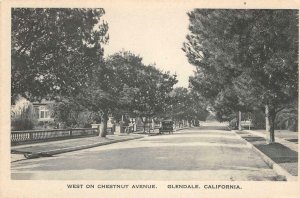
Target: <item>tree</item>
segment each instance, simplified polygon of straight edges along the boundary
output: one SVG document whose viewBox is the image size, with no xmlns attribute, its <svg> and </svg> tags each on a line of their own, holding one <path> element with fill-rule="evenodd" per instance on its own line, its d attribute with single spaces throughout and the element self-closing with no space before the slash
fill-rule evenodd
<svg viewBox="0 0 300 198">
<path fill-rule="evenodd" d="M 191 126 L 193 120 L 196 121 L 204 121 L 208 115 L 208 111 L 206 110 L 207 106 L 207 105 L 197 93 L 182 87 L 176 87 L 172 92 L 172 101 L 168 115 L 171 115 L 173 119 L 177 121 L 186 120 L 188 121 Z"/>
<path fill-rule="evenodd" d="M 164 72 L 157 69 L 153 66 L 149 65 L 144 67 L 143 71 L 140 73 L 138 78 L 140 82 L 138 85 L 139 92 L 135 95 L 134 99 L 133 108 L 133 114 L 138 117 L 140 117 L 144 124 L 144 132 L 145 130 L 145 126 L 146 122 L 155 117 L 162 117 L 162 115 L 166 113 L 168 106 L 171 101 L 171 96 L 170 94 L 173 89 L 173 87 L 177 82 L 176 75 L 172 75 L 168 72 Z"/>
<path fill-rule="evenodd" d="M 37 121 L 34 108 L 32 103 L 29 102 L 29 101 L 22 97 L 18 97 L 16 100 L 16 103 L 13 107 L 12 105 L 11 112 L 12 117 L 11 120 L 12 130 L 17 130 L 15 131 L 22 130 L 32 130 L 37 122 Z"/>
<path fill-rule="evenodd" d="M 240 97 L 249 98 L 249 95 L 261 104 L 265 106 L 266 122 L 266 130 L 270 132 L 269 141 L 271 143 L 275 141 L 275 137 L 274 132 L 276 115 L 290 103 L 297 99 L 298 91 L 298 11 L 294 10 L 263 10 L 259 11 L 255 11 L 249 12 L 248 17 L 245 23 L 246 28 L 243 31 L 248 33 L 241 34 L 242 39 L 239 49 L 243 52 L 244 58 L 242 60 L 244 65 L 243 73 L 241 77 L 248 80 L 239 80 L 240 87 L 250 87 L 247 92 L 244 91 L 239 93 Z"/>
<path fill-rule="evenodd" d="M 141 62 L 141 58 L 129 52 L 119 52 L 108 57 L 94 72 L 93 77 L 89 79 L 87 88 L 83 90 L 79 97 L 82 104 L 90 110 L 95 112 L 99 114 L 101 118 L 101 124 L 100 136 L 105 137 L 107 129 L 107 123 L 109 114 L 118 114 L 120 111 L 123 112 L 127 110 L 132 106 L 131 103 L 133 100 L 133 95 L 137 92 L 136 81 L 136 76 L 139 71 L 143 66 Z"/>
<path fill-rule="evenodd" d="M 298 131 L 298 102 L 294 101 L 296 102 L 294 103 L 280 111 L 276 117 L 276 122 L 277 128 L 282 129 L 288 129 L 292 131 Z"/>
<path fill-rule="evenodd" d="M 275 142 L 274 129 L 276 114 L 289 103 L 296 99 L 298 94 L 298 24 L 298 11 L 294 10 L 202 10 L 196 9 L 189 14 L 191 24 L 190 29 L 191 33 L 187 37 L 188 41 L 184 47 L 190 62 L 194 64 L 200 68 L 197 76 L 192 81 L 196 88 L 203 87 L 208 89 L 208 93 L 212 95 L 212 99 L 216 99 L 216 92 L 220 93 L 220 90 L 235 90 L 233 96 L 237 99 L 237 103 L 241 108 L 251 109 L 252 104 L 260 107 L 265 106 L 265 113 L 269 126 L 267 130 L 270 132 L 270 142 Z M 209 88 L 205 79 L 214 87 Z"/>
<path fill-rule="evenodd" d="M 115 96 L 119 100 L 114 104 L 115 108 L 113 108 L 111 113 L 116 117 L 122 117 L 122 115 L 130 112 L 134 107 L 134 96 L 138 94 L 140 84 L 143 83 L 143 76 L 139 75 L 143 72 L 145 66 L 142 62 L 142 58 L 139 56 L 132 53 L 128 51 L 121 51 L 109 56 L 106 60 L 106 66 L 111 69 L 109 80 L 114 84 L 110 86 L 115 88 Z"/>
<path fill-rule="evenodd" d="M 87 81 L 88 86 L 78 95 L 78 99 L 82 105 L 83 105 L 91 111 L 97 112 L 101 118 L 102 127 L 100 135 L 106 137 L 107 122 L 109 114 L 117 116 L 126 113 L 128 113 L 134 116 L 144 117 L 142 116 L 151 117 L 161 112 L 164 108 L 168 98 L 168 93 L 172 90 L 173 86 L 177 81 L 175 76 L 171 76 L 167 73 L 163 73 L 152 66 L 145 66 L 142 62 L 142 58 L 126 51 L 122 51 L 114 54 L 106 58 L 105 62 L 99 63 L 99 67 L 93 72 L 93 77 Z"/>
<path fill-rule="evenodd" d="M 12 61 L 12 101 L 19 94 L 32 101 L 39 100 L 46 98 L 52 99 L 59 95 L 66 96 L 77 95 L 80 89 L 85 86 L 86 79 L 88 79 L 93 71 L 94 64 L 99 61 L 103 54 L 103 50 L 100 43 L 105 43 L 108 39 L 107 33 L 108 27 L 107 23 L 99 21 L 104 14 L 104 9 L 90 9 L 48 8 L 12 8 L 12 47 L 11 51 Z"/>
<path fill-rule="evenodd" d="M 238 111 L 247 111 L 247 104 L 243 103 L 239 99 L 238 94 L 234 88 L 233 80 L 241 74 L 242 70 L 242 65 L 235 62 L 239 59 L 239 37 L 232 33 L 233 29 L 238 29 L 238 27 L 233 27 L 235 24 L 235 19 L 234 14 L 228 14 L 228 10 L 201 10 L 197 9 L 190 13 L 189 12 L 190 22 L 190 32 L 187 36 L 188 41 L 184 43 L 184 49 L 190 63 L 197 66 L 196 69 L 196 75 L 190 78 L 190 84 L 193 89 L 198 92 L 209 102 L 209 106 L 216 112 L 216 116 L 219 121 L 228 121 L 232 119 L 232 115 L 237 115 Z M 239 12 L 234 10 L 231 12 Z"/>
<path fill-rule="evenodd" d="M 64 98 L 59 101 L 52 104 L 50 107 L 54 120 L 55 123 L 64 128 L 68 127 L 72 127 L 72 128 L 76 127 L 83 128 L 90 127 L 90 124 L 94 121 L 99 121 L 99 118 L 94 112 L 90 111 L 81 104 L 78 101 L 71 98 Z"/>
<path fill-rule="evenodd" d="M 253 16 L 255 22 L 248 38 L 251 44 L 249 46 L 251 50 L 247 58 L 252 61 L 252 67 L 248 74 L 253 81 L 252 86 L 256 88 L 257 92 L 253 92 L 254 96 L 265 106 L 266 116 L 269 126 L 266 124 L 267 129 L 270 133 L 269 141 L 271 143 L 275 141 L 275 137 L 274 132 L 276 115 L 289 104 L 296 100 L 298 95 L 298 10 L 262 10 L 264 11 L 254 13 Z"/>
</svg>

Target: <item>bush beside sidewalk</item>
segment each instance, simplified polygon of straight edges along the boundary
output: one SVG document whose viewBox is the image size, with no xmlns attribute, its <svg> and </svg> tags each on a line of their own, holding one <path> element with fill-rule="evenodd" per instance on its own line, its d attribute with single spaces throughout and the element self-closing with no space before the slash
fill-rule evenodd
<svg viewBox="0 0 300 198">
<path fill-rule="evenodd" d="M 266 138 L 266 133 L 260 131 L 256 131 L 246 130 L 244 131 L 235 131 L 237 135 L 238 135 L 243 139 L 248 142 L 257 153 L 261 155 L 261 157 L 265 160 L 267 164 L 277 172 L 282 175 L 286 176 L 287 180 L 297 180 L 298 172 L 298 146 L 296 143 L 287 141 L 283 139 L 276 137 L 276 143 L 268 144 Z"/>
</svg>

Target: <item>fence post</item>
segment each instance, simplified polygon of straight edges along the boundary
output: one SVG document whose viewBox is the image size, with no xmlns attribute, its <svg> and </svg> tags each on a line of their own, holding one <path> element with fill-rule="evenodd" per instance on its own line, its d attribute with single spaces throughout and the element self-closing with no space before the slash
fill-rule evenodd
<svg viewBox="0 0 300 198">
<path fill-rule="evenodd" d="M 70 136 L 72 136 L 72 129 L 70 129 Z"/>
</svg>

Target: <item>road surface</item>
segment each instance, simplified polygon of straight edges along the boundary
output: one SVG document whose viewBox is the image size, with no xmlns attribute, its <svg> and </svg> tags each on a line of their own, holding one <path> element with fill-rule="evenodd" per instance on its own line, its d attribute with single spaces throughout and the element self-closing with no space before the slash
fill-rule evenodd
<svg viewBox="0 0 300 198">
<path fill-rule="evenodd" d="M 148 137 L 84 150 L 62 154 L 52 157 L 41 158 L 21 161 L 12 163 L 12 179 L 67 180 L 176 180 L 195 180 L 206 181 L 221 180 L 225 181 L 278 180 L 278 175 L 255 153 L 234 132 L 223 130 L 219 127 L 209 126 L 202 126 L 198 128 L 189 129 L 178 131 L 173 134 L 168 134 Z"/>
</svg>

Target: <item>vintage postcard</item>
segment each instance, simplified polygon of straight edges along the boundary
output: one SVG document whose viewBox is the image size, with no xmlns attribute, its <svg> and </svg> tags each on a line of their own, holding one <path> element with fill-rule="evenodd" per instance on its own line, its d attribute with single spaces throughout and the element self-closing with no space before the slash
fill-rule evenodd
<svg viewBox="0 0 300 198">
<path fill-rule="evenodd" d="M 7 198 L 24 197 L 28 198 L 61 197 L 244 197 L 300 197 L 298 173 L 299 162 L 298 143 L 299 35 L 299 15 L 300 1 L 207 1 L 136 0 L 116 1 L 98 0 L 76 1 L 34 1 L 3 0 L 1 4 L 1 73 L 0 150 L 1 164 L 0 197 Z"/>
</svg>

